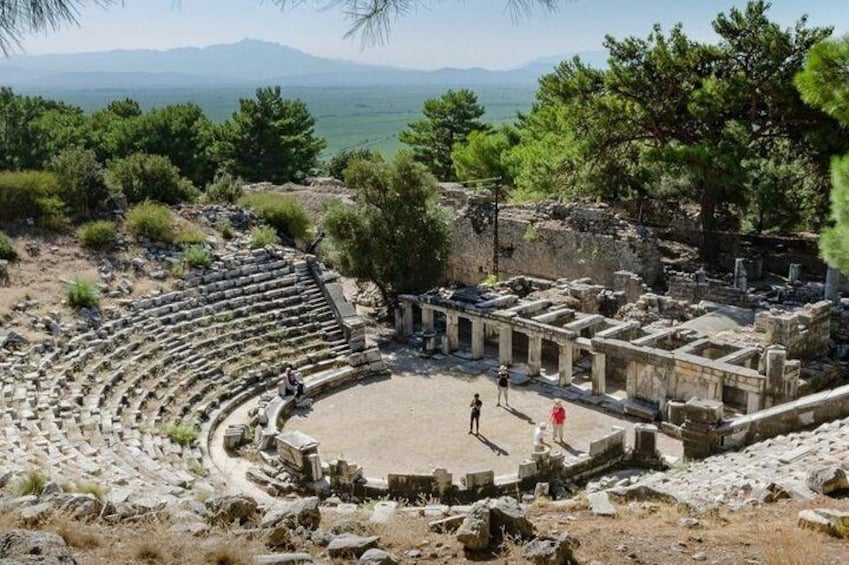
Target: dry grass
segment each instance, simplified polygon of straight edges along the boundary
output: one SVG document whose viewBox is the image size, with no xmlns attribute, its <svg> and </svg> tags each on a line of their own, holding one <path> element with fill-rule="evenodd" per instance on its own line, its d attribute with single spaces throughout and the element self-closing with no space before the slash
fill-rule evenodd
<svg viewBox="0 0 849 565">
<path fill-rule="evenodd" d="M 823 542 L 827 540 L 820 534 L 800 529 L 793 525 L 785 527 L 773 528 L 759 527 L 756 538 L 761 548 L 765 565 L 812 565 L 824 563 L 824 551 Z"/>
<path fill-rule="evenodd" d="M 63 514 L 54 514 L 45 527 L 55 532 L 61 536 L 69 547 L 81 550 L 90 550 L 99 547 L 103 544 L 103 539 L 100 532 L 100 528 L 96 526 L 79 522 Z"/>
</svg>

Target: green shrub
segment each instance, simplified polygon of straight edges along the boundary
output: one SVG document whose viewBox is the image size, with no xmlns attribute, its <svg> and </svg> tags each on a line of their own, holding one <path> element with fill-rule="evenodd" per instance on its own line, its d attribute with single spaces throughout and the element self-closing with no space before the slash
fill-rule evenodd
<svg viewBox="0 0 849 565">
<path fill-rule="evenodd" d="M 175 204 L 196 199 L 198 192 L 191 182 L 181 177 L 179 171 L 166 156 L 137 153 L 113 162 L 109 169 L 109 175 L 112 182 L 121 189 L 130 204 L 150 200 L 171 204 Z"/>
<path fill-rule="evenodd" d="M 74 308 L 90 308 L 99 306 L 99 294 L 94 284 L 80 279 L 74 279 L 68 284 L 67 295 L 68 304 Z"/>
<path fill-rule="evenodd" d="M 77 232 L 78 237 L 82 246 L 93 249 L 109 249 L 115 246 L 117 242 L 117 227 L 113 222 L 107 221 L 96 221 L 82 225 Z"/>
<path fill-rule="evenodd" d="M 21 496 L 35 495 L 37 496 L 41 494 L 47 482 L 47 479 L 40 471 L 33 469 L 26 472 L 18 481 L 15 486 L 14 491 L 16 495 Z"/>
<path fill-rule="evenodd" d="M 21 221 L 32 218 L 48 229 L 56 229 L 66 225 L 65 206 L 59 197 L 60 185 L 56 176 L 51 173 L 43 172 L 27 171 L 23 172 L 0 172 L 0 221 L 12 222 Z"/>
<path fill-rule="evenodd" d="M 88 217 L 95 211 L 105 208 L 106 204 L 110 197 L 110 192 L 106 182 L 102 165 L 98 161 L 94 151 L 73 147 L 64 150 L 53 158 L 49 164 L 49 170 L 55 174 L 58 180 L 60 188 L 59 197 L 67 207 L 70 213 L 78 217 Z"/>
<path fill-rule="evenodd" d="M 224 172 L 216 175 L 214 180 L 206 187 L 205 200 L 210 203 L 227 203 L 234 204 L 242 197 L 243 193 L 242 187 L 244 182 L 241 178 L 235 177 L 228 173 Z"/>
<path fill-rule="evenodd" d="M 184 446 L 189 445 L 195 441 L 199 435 L 199 431 L 193 424 L 186 424 L 180 421 L 177 421 L 172 423 L 167 427 L 166 432 L 167 437 L 180 445 Z"/>
<path fill-rule="evenodd" d="M 262 248 L 277 243 L 278 239 L 276 231 L 272 226 L 258 226 L 252 229 L 251 233 L 250 248 L 255 249 Z"/>
<path fill-rule="evenodd" d="M 200 267 L 203 268 L 208 268 L 212 262 L 212 258 L 208 250 L 201 246 L 189 246 L 183 253 L 183 260 L 189 267 L 194 268 Z"/>
<path fill-rule="evenodd" d="M 165 205 L 150 202 L 145 202 L 134 207 L 127 216 L 127 230 L 136 237 L 144 237 L 156 241 L 170 243 L 175 237 L 175 221 L 172 213 Z"/>
<path fill-rule="evenodd" d="M 182 246 L 195 245 L 204 243 L 206 240 L 206 236 L 200 228 L 192 224 L 188 224 L 181 227 L 176 237 L 176 242 Z"/>
<path fill-rule="evenodd" d="M 216 227 L 221 234 L 221 237 L 226 241 L 234 239 L 236 235 L 234 231 L 231 223 L 228 219 L 224 218 L 217 223 Z"/>
<path fill-rule="evenodd" d="M 88 482 L 78 482 L 72 487 L 72 492 L 91 495 L 97 499 L 103 501 L 106 495 L 109 491 L 108 487 L 96 483 Z"/>
<path fill-rule="evenodd" d="M 17 252 L 14 247 L 12 240 L 4 233 L 0 231 L 0 259 L 10 261 L 15 261 L 17 258 Z"/>
<path fill-rule="evenodd" d="M 258 192 L 246 195 L 239 199 L 239 204 L 244 207 L 252 209 L 268 224 L 280 231 L 285 233 L 294 239 L 305 239 L 308 234 L 310 223 L 308 215 L 302 207 L 291 197 L 283 194 L 272 192 Z"/>
</svg>

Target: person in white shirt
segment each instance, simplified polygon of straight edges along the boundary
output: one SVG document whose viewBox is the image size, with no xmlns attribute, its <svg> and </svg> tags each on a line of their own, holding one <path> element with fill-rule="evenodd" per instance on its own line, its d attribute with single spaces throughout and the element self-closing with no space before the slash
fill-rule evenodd
<svg viewBox="0 0 849 565">
<path fill-rule="evenodd" d="M 534 432 L 533 440 L 534 450 L 537 451 L 542 451 L 549 446 L 545 441 L 544 436 L 547 425 L 544 421 L 536 425 Z"/>
</svg>

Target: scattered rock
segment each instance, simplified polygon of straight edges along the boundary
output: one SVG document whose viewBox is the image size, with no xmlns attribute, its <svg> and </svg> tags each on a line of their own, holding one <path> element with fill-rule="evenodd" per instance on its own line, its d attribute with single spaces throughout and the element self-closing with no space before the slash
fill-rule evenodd
<svg viewBox="0 0 849 565">
<path fill-rule="evenodd" d="M 849 480 L 844 469 L 836 467 L 827 467 L 814 470 L 810 472 L 807 478 L 807 487 L 818 494 L 827 495 L 840 490 L 849 489 Z"/>
<path fill-rule="evenodd" d="M 258 504 L 252 497 L 238 495 L 240 496 L 227 496 L 208 500 L 206 506 L 211 511 L 210 522 L 214 524 L 223 525 L 228 525 L 236 522 L 242 525 L 252 519 L 257 510 Z"/>
<path fill-rule="evenodd" d="M 376 536 L 363 537 L 352 534 L 344 534 L 334 538 L 327 547 L 328 553 L 331 558 L 356 557 L 360 557 L 368 550 L 376 547 L 380 538 Z"/>
<path fill-rule="evenodd" d="M 394 513 L 397 507 L 397 502 L 391 501 L 380 501 L 375 506 L 369 521 L 373 523 L 382 524 L 388 522 Z"/>
<path fill-rule="evenodd" d="M 623 502 L 628 502 L 635 501 L 639 502 L 646 501 L 654 501 L 674 503 L 675 499 L 673 496 L 646 485 L 642 484 L 639 484 L 626 487 L 617 487 L 611 488 L 606 491 L 610 497 Z"/>
<path fill-rule="evenodd" d="M 456 515 L 437 520 L 429 523 L 429 527 L 430 531 L 438 533 L 455 532 L 460 527 L 466 516 L 464 515 Z"/>
<path fill-rule="evenodd" d="M 849 512 L 821 508 L 799 511 L 798 518 L 798 525 L 803 528 L 821 532 L 840 538 L 849 538 Z"/>
<path fill-rule="evenodd" d="M 615 517 L 617 514 L 615 507 L 610 503 L 607 492 L 602 491 L 600 492 L 591 493 L 587 496 L 590 510 L 594 515 L 601 516 Z"/>
<path fill-rule="evenodd" d="M 0 563 L 5 562 L 10 564 L 33 565 L 76 565 L 77 563 L 64 540 L 58 534 L 51 532 L 41 532 L 16 529 L 0 534 Z"/>
<path fill-rule="evenodd" d="M 473 552 L 485 550 L 489 545 L 490 539 L 490 510 L 485 503 L 481 502 L 475 504 L 456 532 L 456 537 L 459 542 L 463 544 L 465 548 Z"/>
<path fill-rule="evenodd" d="M 696 528 L 700 526 L 700 522 L 698 519 L 690 517 L 685 517 L 679 519 L 677 523 L 678 527 L 682 528 L 691 529 Z"/>
<path fill-rule="evenodd" d="M 538 537 L 530 542 L 523 548 L 522 555 L 527 561 L 536 565 L 566 565 L 575 563 L 575 559 L 573 555 L 573 551 L 580 546 L 579 541 L 568 533 L 556 538 L 545 536 Z"/>
<path fill-rule="evenodd" d="M 774 483 L 769 483 L 768 485 L 754 490 L 752 494 L 753 498 L 759 502 L 764 503 L 772 503 L 778 500 L 787 499 L 791 498 L 791 494 L 781 486 Z"/>
<path fill-rule="evenodd" d="M 49 516 L 53 509 L 53 505 L 48 502 L 45 502 L 25 507 L 19 511 L 19 515 L 25 524 L 29 526 L 38 524 L 43 521 Z"/>
<path fill-rule="evenodd" d="M 692 559 L 696 561 L 704 561 L 708 558 L 704 552 L 696 552 L 698 553 L 692 555 Z"/>
<path fill-rule="evenodd" d="M 396 565 L 398 562 L 392 555 L 380 549 L 372 548 L 363 553 L 359 559 L 359 563 L 371 565 Z"/>
<path fill-rule="evenodd" d="M 535 485 L 534 492 L 534 498 L 548 497 L 550 492 L 550 484 L 547 482 L 540 482 Z"/>
<path fill-rule="evenodd" d="M 300 552 L 298 553 L 284 553 L 266 554 L 254 556 L 253 563 L 255 565 L 283 565 L 307 563 L 312 563 L 313 561 L 311 554 Z"/>
<path fill-rule="evenodd" d="M 524 512 L 517 501 L 510 497 L 501 497 L 490 502 L 489 506 L 490 510 L 490 534 L 503 535 L 525 539 L 529 539 L 533 537 L 535 532 L 534 526 L 525 516 Z"/>
<path fill-rule="evenodd" d="M 311 530 L 316 529 L 319 525 L 321 517 L 319 506 L 319 499 L 316 497 L 308 497 L 284 504 L 269 511 L 264 517 L 260 525 L 263 529 L 277 526 L 284 522 L 293 527 L 299 525 Z"/>
</svg>

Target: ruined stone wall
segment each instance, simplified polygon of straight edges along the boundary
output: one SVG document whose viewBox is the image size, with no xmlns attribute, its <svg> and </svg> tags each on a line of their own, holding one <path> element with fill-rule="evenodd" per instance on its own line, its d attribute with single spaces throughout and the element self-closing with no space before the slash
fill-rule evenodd
<svg viewBox="0 0 849 565">
<path fill-rule="evenodd" d="M 831 335 L 832 317 L 832 304 L 827 301 L 822 301 L 815 304 L 808 304 L 803 308 L 792 313 L 778 312 L 759 312 L 755 318 L 755 329 L 767 335 L 767 343 L 783 345 L 791 357 L 811 357 L 826 353 Z"/>
<path fill-rule="evenodd" d="M 615 271 L 626 270 L 638 274 L 649 284 L 657 283 L 663 276 L 660 251 L 656 241 L 651 235 L 626 224 L 626 229 L 590 221 L 577 225 L 573 218 L 565 221 L 524 208 L 506 207 L 499 213 L 499 278 L 523 275 L 552 279 L 568 278 L 573 279 L 592 278 L 595 283 L 613 287 Z M 493 242 L 492 211 L 486 205 L 470 204 L 457 213 L 453 226 L 453 246 L 447 273 L 449 279 L 468 284 L 476 284 L 492 272 L 493 254 Z"/>
<path fill-rule="evenodd" d="M 760 300 L 743 290 L 730 287 L 723 283 L 709 280 L 703 283 L 682 279 L 677 279 L 669 281 L 668 294 L 671 299 L 686 301 L 694 304 L 704 300 L 747 308 L 755 307 Z"/>
</svg>

